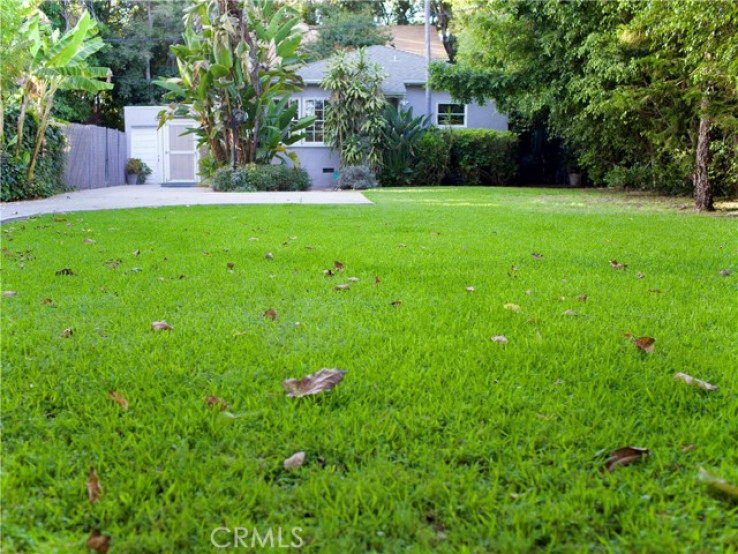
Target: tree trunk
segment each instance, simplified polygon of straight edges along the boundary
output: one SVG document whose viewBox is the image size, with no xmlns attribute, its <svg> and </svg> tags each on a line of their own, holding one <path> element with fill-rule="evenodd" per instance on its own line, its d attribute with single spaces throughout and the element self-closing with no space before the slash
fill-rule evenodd
<svg viewBox="0 0 738 554">
<path fill-rule="evenodd" d="M 704 95 L 700 104 L 701 112 L 698 139 L 696 154 L 696 166 L 694 178 L 694 188 L 695 206 L 698 211 L 714 211 L 713 199 L 713 189 L 710 181 L 708 172 L 710 159 L 710 151 L 709 153 L 710 139 L 709 134 L 711 126 L 711 119 L 707 112 L 710 102 L 708 96 Z"/>
<path fill-rule="evenodd" d="M 35 167 L 40 151 L 45 139 L 45 133 L 50 119 L 53 102 L 53 95 L 47 104 L 42 117 L 38 124 L 35 148 L 31 157 L 27 173 L 27 179 L 29 183 L 33 180 Z"/>
</svg>

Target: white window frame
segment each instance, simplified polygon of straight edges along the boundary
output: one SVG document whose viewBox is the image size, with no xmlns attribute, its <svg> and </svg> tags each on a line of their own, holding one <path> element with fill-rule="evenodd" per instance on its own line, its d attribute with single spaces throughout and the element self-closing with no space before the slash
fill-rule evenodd
<svg viewBox="0 0 738 554">
<path fill-rule="evenodd" d="M 325 105 L 331 100 L 326 97 L 304 97 L 299 99 L 299 105 L 298 112 L 301 117 L 306 117 L 306 105 L 308 101 L 320 101 L 324 103 L 323 111 L 323 115 L 325 118 Z M 325 147 L 326 145 L 325 141 L 311 141 L 303 138 L 298 144 L 301 146 L 314 147 Z M 324 125 L 323 132 L 325 137 L 325 119 L 322 119 Z M 302 131 L 304 132 L 308 130 L 307 129 Z"/>
<path fill-rule="evenodd" d="M 443 102 L 436 102 L 435 111 L 435 122 L 438 127 L 451 128 L 466 128 L 468 123 L 468 105 L 455 102 L 451 101 L 445 101 Z M 460 125 L 443 124 L 439 122 L 439 115 L 446 115 L 440 113 L 439 108 L 441 104 L 463 105 L 464 109 L 463 118 L 464 116 L 464 123 Z"/>
</svg>

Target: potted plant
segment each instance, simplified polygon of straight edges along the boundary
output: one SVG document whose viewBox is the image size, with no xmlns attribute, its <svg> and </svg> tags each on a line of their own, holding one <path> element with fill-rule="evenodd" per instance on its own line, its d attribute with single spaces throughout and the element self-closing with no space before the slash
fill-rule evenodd
<svg viewBox="0 0 738 554">
<path fill-rule="evenodd" d="M 140 159 L 136 158 L 131 158 L 127 161 L 126 168 L 126 181 L 128 185 L 142 184 L 146 182 L 146 177 L 151 174 L 152 171 L 148 165 Z"/>
</svg>

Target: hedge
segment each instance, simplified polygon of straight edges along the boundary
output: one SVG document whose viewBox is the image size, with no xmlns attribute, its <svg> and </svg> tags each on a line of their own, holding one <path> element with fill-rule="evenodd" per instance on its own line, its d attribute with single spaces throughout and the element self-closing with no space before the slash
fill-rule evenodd
<svg viewBox="0 0 738 554">
<path fill-rule="evenodd" d="M 32 182 L 27 181 L 26 176 L 30 157 L 35 145 L 37 126 L 35 115 L 29 112 L 25 118 L 20 157 L 16 158 L 14 139 L 17 133 L 17 125 L 18 111 L 10 108 L 5 114 L 3 141 L 0 157 L 0 198 L 3 202 L 37 198 L 50 196 L 67 190 L 64 180 L 64 171 L 66 138 L 61 128 L 52 124 L 47 127 L 44 145 L 37 161 Z"/>
<path fill-rule="evenodd" d="M 228 167 L 223 167 L 217 170 L 213 176 L 211 182 L 212 190 L 226 192 L 230 191 L 239 192 L 276 191 L 301 191 L 308 190 L 312 184 L 306 170 L 298 168 L 291 168 L 285 165 L 253 165 L 239 167 L 234 171 Z"/>
</svg>

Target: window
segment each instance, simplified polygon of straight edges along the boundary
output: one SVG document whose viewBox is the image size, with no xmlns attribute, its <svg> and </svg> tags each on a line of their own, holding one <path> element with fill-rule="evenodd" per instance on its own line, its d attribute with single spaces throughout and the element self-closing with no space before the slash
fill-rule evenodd
<svg viewBox="0 0 738 554">
<path fill-rule="evenodd" d="M 312 125 L 305 129 L 306 136 L 303 143 L 324 143 L 324 133 L 325 111 L 329 101 L 322 99 L 303 99 L 303 106 L 304 112 L 303 116 L 308 117 L 314 116 L 316 119 Z"/>
<path fill-rule="evenodd" d="M 466 126 L 466 106 L 463 104 L 439 103 L 436 111 L 437 125 L 442 126 L 457 126 L 462 127 Z"/>
</svg>

